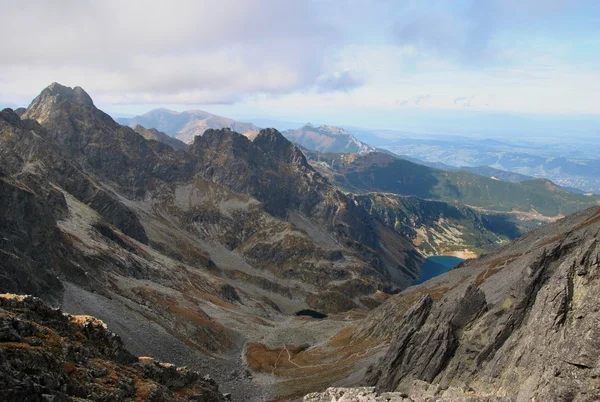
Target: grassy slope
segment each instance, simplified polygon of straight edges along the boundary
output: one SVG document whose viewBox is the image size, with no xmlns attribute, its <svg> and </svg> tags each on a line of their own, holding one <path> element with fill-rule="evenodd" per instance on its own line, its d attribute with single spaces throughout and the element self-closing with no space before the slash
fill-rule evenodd
<svg viewBox="0 0 600 402">
<path fill-rule="evenodd" d="M 333 180 L 345 190 L 356 193 L 375 192 L 386 192 L 404 195 L 413 195 L 421 198 L 452 202 L 459 201 L 468 205 L 492 211 L 536 211 L 546 216 L 566 215 L 597 204 L 600 197 L 572 193 L 561 189 L 550 181 L 543 179 L 536 179 L 519 183 L 510 183 L 489 178 L 462 171 L 448 172 L 427 167 L 379 153 L 373 153 L 362 156 L 348 155 L 344 156 L 320 155 L 320 161 L 333 162 L 334 170 Z"/>
</svg>

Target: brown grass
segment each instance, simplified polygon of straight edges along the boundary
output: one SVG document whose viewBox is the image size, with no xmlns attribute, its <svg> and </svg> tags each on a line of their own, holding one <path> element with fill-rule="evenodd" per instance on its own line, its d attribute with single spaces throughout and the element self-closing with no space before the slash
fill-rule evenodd
<svg viewBox="0 0 600 402">
<path fill-rule="evenodd" d="M 4 348 L 25 349 L 33 349 L 40 350 L 43 348 L 39 347 L 34 347 L 26 343 L 20 342 L 0 342 L 0 348 Z"/>
<path fill-rule="evenodd" d="M 65 362 L 64 364 L 63 362 L 63 368 L 68 375 L 69 373 L 69 375 L 76 370 L 76 365 L 73 363 L 69 362 Z"/>
<path fill-rule="evenodd" d="M 594 214 L 594 215 L 587 219 L 576 227 L 575 230 L 580 230 L 584 228 L 588 227 L 593 224 L 596 223 L 600 222 L 600 209 L 599 211 Z"/>
<path fill-rule="evenodd" d="M 154 304 L 161 307 L 174 316 L 176 322 L 170 327 L 166 327 L 163 321 L 157 321 L 156 318 L 144 313 L 144 316 L 153 321 L 158 323 L 170 333 L 188 345 L 204 352 L 209 352 L 199 345 L 212 344 L 218 344 L 220 348 L 230 349 L 233 345 L 233 334 L 231 330 L 212 320 L 208 316 L 204 315 L 192 308 L 183 305 L 184 300 L 177 300 L 172 297 L 146 287 L 139 287 L 134 289 L 134 293 L 146 300 L 150 300 Z M 175 329 L 180 325 L 185 324 L 186 321 L 197 328 L 208 328 L 210 331 L 196 331 L 194 338 L 190 338 L 180 333 Z M 161 309 L 157 308 L 154 312 L 161 313 Z"/>
<path fill-rule="evenodd" d="M 333 336 L 328 343 L 328 346 L 333 347 L 342 347 L 349 344 L 353 336 L 356 329 L 356 324 L 353 324 L 343 329 Z"/>
</svg>

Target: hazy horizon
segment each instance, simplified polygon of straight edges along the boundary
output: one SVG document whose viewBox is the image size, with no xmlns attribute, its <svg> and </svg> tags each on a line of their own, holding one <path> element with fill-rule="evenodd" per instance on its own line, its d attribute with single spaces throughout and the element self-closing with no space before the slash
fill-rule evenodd
<svg viewBox="0 0 600 402">
<path fill-rule="evenodd" d="M 243 0 L 226 3 L 213 1 L 161 3 L 107 1 L 100 4 L 63 1 L 60 7 L 39 0 L 25 10 L 18 2 L 1 0 L 5 21 L 0 30 L 5 38 L 19 32 L 19 41 L 3 41 L 0 65 L 0 106 L 26 106 L 40 90 L 52 82 L 85 88 L 100 108 L 115 116 L 138 115 L 159 107 L 177 110 L 198 109 L 241 120 L 314 121 L 328 124 L 380 129 L 451 133 L 492 130 L 497 135 L 536 136 L 554 120 L 571 135 L 595 136 L 600 118 L 600 3 L 592 1 L 496 0 L 422 3 L 414 1 L 348 1 L 345 5 L 331 1 L 288 2 Z"/>
</svg>

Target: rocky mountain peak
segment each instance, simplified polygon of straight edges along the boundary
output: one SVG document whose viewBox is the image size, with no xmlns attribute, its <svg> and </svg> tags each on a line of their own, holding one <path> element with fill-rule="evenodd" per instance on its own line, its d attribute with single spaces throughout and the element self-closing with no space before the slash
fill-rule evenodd
<svg viewBox="0 0 600 402">
<path fill-rule="evenodd" d="M 44 89 L 37 98 L 35 98 L 30 107 L 35 104 L 35 105 L 49 101 L 57 103 L 67 99 L 82 105 L 90 106 L 94 106 L 93 100 L 85 90 L 78 86 L 71 88 L 55 82 Z"/>
</svg>

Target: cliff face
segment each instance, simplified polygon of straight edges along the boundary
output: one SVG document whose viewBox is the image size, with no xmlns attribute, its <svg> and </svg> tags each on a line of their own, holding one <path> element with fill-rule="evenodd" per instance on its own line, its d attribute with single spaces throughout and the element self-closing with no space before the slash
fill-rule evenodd
<svg viewBox="0 0 600 402">
<path fill-rule="evenodd" d="M 101 321 L 89 316 L 71 316 L 49 307 L 38 299 L 28 296 L 0 295 L 0 385 L 3 400 L 10 401 L 37 400 L 100 400 L 206 401 L 225 401 L 215 382 L 204 378 L 197 372 L 145 358 L 137 358 L 125 349 L 120 337 L 109 331 Z"/>
<path fill-rule="evenodd" d="M 411 395 L 435 395 L 445 397 L 460 395 L 487 395 L 506 396 L 516 400 L 598 400 L 600 396 L 600 336 L 600 311 L 597 304 L 600 291 L 600 246 L 598 242 L 600 227 L 600 209 L 592 208 L 530 233 L 498 252 L 468 263 L 446 274 L 399 294 L 372 312 L 362 324 L 361 332 L 370 336 L 387 334 L 392 336 L 390 348 L 382 359 L 370 368 L 365 381 L 376 386 L 377 392 L 398 391 Z"/>
</svg>

